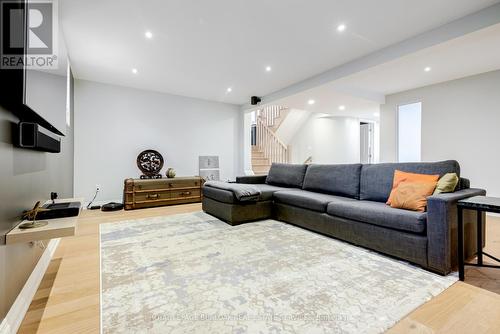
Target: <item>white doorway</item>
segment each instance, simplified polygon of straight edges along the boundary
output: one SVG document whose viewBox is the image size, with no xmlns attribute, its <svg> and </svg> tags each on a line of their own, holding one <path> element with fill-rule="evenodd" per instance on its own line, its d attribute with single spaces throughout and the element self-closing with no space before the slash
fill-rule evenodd
<svg viewBox="0 0 500 334">
<path fill-rule="evenodd" d="M 374 133 L 374 124 L 369 122 L 360 122 L 360 162 L 364 164 L 369 164 L 374 163 L 374 152 L 375 148 Z"/>
</svg>

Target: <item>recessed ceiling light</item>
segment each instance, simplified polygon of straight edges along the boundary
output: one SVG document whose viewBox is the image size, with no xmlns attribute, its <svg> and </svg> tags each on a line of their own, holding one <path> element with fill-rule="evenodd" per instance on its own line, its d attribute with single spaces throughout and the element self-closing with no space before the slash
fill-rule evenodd
<svg viewBox="0 0 500 334">
<path fill-rule="evenodd" d="M 272 70 L 271 66 L 268 66 L 265 68 L 266 72 L 270 72 Z"/>
<path fill-rule="evenodd" d="M 138 72 L 139 71 L 135 68 L 133 68 L 132 71 L 133 74 L 137 74 Z"/>
<path fill-rule="evenodd" d="M 343 105 L 341 105 L 337 108 L 342 111 L 346 109 L 347 108 Z"/>
<path fill-rule="evenodd" d="M 309 101 L 308 99 L 308 104 L 311 105 L 315 104 L 315 100 L 311 99 Z"/>
<path fill-rule="evenodd" d="M 379 112 L 375 112 L 373 115 L 376 117 L 379 117 L 380 115 L 380 113 Z"/>
<path fill-rule="evenodd" d="M 430 67 L 425 67 L 424 70 L 425 72 L 429 72 L 433 69 Z"/>
<path fill-rule="evenodd" d="M 337 26 L 337 31 L 340 32 L 344 32 L 346 30 L 346 26 L 345 24 L 341 24 Z"/>
<path fill-rule="evenodd" d="M 228 93 L 232 92 L 232 88 L 230 87 L 228 87 L 226 91 Z"/>
<path fill-rule="evenodd" d="M 148 39 L 152 39 L 153 37 L 153 33 L 150 31 L 146 31 L 145 33 L 145 37 Z"/>
</svg>

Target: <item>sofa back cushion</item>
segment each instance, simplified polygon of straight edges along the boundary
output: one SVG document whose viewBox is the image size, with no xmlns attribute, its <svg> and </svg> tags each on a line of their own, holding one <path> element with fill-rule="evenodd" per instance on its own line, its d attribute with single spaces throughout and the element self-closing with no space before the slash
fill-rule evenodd
<svg viewBox="0 0 500 334">
<path fill-rule="evenodd" d="M 291 187 L 302 188 L 303 183 L 306 172 L 308 166 L 304 164 L 291 164 L 273 163 L 269 171 L 268 175 L 266 179 L 266 183 L 272 185 L 286 187 Z"/>
<path fill-rule="evenodd" d="M 361 164 L 341 164 L 337 165 L 310 165 L 307 170 L 304 180 L 303 189 L 311 191 L 331 194 L 353 198 L 359 198 Z"/>
<path fill-rule="evenodd" d="M 412 173 L 427 174 L 437 174 L 441 177 L 447 173 L 456 173 L 459 177 L 460 173 L 460 167 L 457 161 L 453 160 L 447 160 L 449 161 L 433 162 L 409 163 L 387 163 L 363 165 L 361 170 L 360 187 L 360 199 L 382 202 L 386 202 L 392 189 L 395 170 L 399 170 Z"/>
</svg>

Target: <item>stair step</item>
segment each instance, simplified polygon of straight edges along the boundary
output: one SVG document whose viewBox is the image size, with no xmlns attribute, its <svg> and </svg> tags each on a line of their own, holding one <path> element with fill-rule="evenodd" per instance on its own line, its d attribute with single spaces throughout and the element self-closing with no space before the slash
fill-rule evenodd
<svg viewBox="0 0 500 334">
<path fill-rule="evenodd" d="M 271 165 L 272 164 L 267 161 L 263 162 L 252 163 L 252 166 L 268 166 L 270 167 Z"/>
<path fill-rule="evenodd" d="M 263 163 L 270 164 L 269 161 L 269 159 L 262 157 L 252 157 L 252 163 Z"/>
<path fill-rule="evenodd" d="M 254 173 L 266 173 L 269 171 L 270 167 L 270 165 L 255 165 L 251 167 L 253 168 L 251 169 L 255 172 Z"/>
<path fill-rule="evenodd" d="M 266 163 L 267 164 L 262 163 L 264 164 L 252 164 L 252 168 L 253 167 L 261 168 L 268 167 L 270 168 L 270 164 Z"/>
</svg>

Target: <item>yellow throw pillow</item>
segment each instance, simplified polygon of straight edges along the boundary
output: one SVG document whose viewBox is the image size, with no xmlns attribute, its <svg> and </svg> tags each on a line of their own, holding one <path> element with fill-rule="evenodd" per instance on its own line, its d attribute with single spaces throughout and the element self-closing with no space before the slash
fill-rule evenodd
<svg viewBox="0 0 500 334">
<path fill-rule="evenodd" d="M 394 190 L 390 206 L 393 208 L 397 208 L 410 210 L 424 212 L 426 211 L 427 203 L 427 197 L 432 195 L 436 187 L 437 182 L 403 182 Z"/>
<path fill-rule="evenodd" d="M 436 195 L 442 193 L 447 193 L 454 192 L 456 188 L 459 181 L 459 178 L 456 173 L 448 173 L 439 179 L 435 190 L 433 194 L 434 195 Z"/>
</svg>

